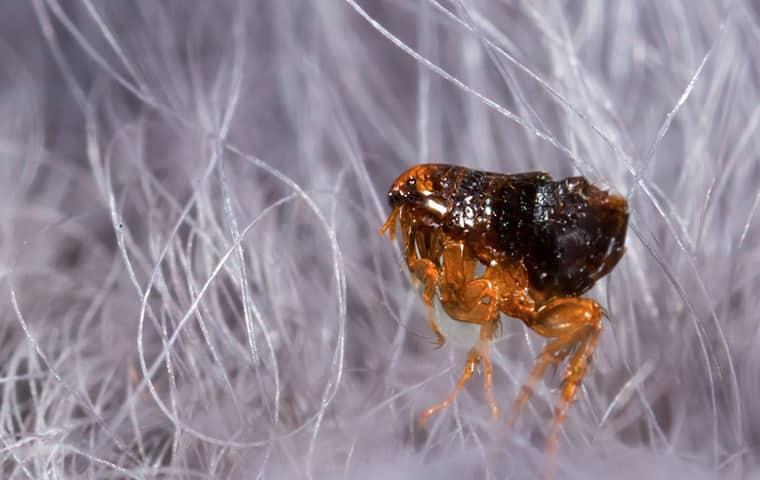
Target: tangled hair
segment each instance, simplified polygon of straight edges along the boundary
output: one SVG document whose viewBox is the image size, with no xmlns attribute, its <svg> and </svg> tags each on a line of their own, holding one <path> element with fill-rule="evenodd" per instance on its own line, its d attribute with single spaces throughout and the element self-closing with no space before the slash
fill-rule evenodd
<svg viewBox="0 0 760 480">
<path fill-rule="evenodd" d="M 760 328 L 757 314 L 760 283 L 760 140 L 760 10 L 752 0 L 566 0 L 395 0 L 293 1 L 267 0 L 80 2 L 25 0 L 3 3 L 0 18 L 0 359 L 0 477 L 10 479 L 65 478 L 541 479 L 546 461 L 543 447 L 561 371 L 548 376 L 512 431 L 491 419 L 476 381 L 421 432 L 414 421 L 423 408 L 441 399 L 455 381 L 467 351 L 454 343 L 433 350 L 422 303 L 400 262 L 398 248 L 376 233 L 388 213 L 384 194 L 396 175 L 415 163 L 442 162 L 501 172 L 547 171 L 556 179 L 578 174 L 624 195 L 631 206 L 626 252 L 616 269 L 588 292 L 609 312 L 590 373 L 563 429 L 558 454 L 558 478 L 752 478 L 760 473 Z M 516 321 L 506 320 L 494 353 L 496 399 L 505 409 L 515 396 L 543 342 Z"/>
</svg>

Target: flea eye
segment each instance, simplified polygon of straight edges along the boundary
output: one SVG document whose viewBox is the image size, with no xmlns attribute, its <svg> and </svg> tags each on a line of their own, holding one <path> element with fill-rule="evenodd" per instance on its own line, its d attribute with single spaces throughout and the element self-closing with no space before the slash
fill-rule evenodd
<svg viewBox="0 0 760 480">
<path fill-rule="evenodd" d="M 416 178 L 412 177 L 407 180 L 407 185 L 411 187 L 415 186 L 416 182 Z"/>
</svg>

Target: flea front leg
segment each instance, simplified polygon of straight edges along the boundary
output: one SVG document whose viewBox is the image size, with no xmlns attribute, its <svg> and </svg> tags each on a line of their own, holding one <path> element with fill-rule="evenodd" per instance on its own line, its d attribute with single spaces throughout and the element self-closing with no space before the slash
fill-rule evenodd
<svg viewBox="0 0 760 480">
<path fill-rule="evenodd" d="M 398 208 L 394 208 L 379 232 L 383 236 L 386 232 L 391 239 L 395 239 L 396 223 L 400 220 L 405 259 L 413 280 L 422 283 L 422 297 L 428 309 L 427 322 L 436 337 L 435 344 L 438 349 L 445 344 L 445 338 L 437 324 L 432 302 L 436 293 L 439 274 L 439 267 L 429 258 L 437 258 L 440 254 L 442 248 L 440 235 L 428 235 L 427 237 L 418 231 L 413 231 L 412 225 L 413 219 L 408 213 Z M 420 254 L 423 249 L 428 258 Z"/>
<path fill-rule="evenodd" d="M 435 343 L 438 349 L 445 344 L 445 338 L 436 321 L 435 311 L 432 303 L 436 294 L 440 275 L 437 267 L 432 261 L 422 258 L 407 258 L 407 263 L 415 281 L 419 281 L 422 285 L 422 298 L 427 307 L 427 322 L 436 337 Z"/>
</svg>

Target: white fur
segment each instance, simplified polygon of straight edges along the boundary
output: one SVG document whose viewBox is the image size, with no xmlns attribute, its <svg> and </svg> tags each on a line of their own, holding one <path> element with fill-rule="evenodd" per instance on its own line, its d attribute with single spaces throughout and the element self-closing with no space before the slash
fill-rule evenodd
<svg viewBox="0 0 760 480">
<path fill-rule="evenodd" d="M 446 162 L 505 172 L 544 170 L 557 177 L 582 174 L 629 197 L 632 215 L 626 254 L 617 268 L 590 293 L 610 311 L 590 373 L 566 423 L 558 450 L 558 478 L 758 478 L 760 461 L 760 330 L 758 326 L 760 59 L 760 11 L 751 0 L 477 0 L 314 0 L 73 2 L 35 0 L 3 3 L 0 18 L 0 273 L 0 452 L 3 478 L 467 478 L 541 478 L 547 462 L 543 447 L 561 371 L 549 373 L 512 432 L 489 418 L 478 375 L 452 408 L 433 417 L 425 436 L 413 428 L 421 409 L 443 398 L 461 371 L 468 343 L 433 350 L 422 303 L 401 263 L 398 247 L 376 233 L 388 213 L 384 193 L 395 176 L 417 162 Z M 494 346 L 495 390 L 504 411 L 515 397 L 544 341 L 505 318 L 503 338 Z"/>
</svg>

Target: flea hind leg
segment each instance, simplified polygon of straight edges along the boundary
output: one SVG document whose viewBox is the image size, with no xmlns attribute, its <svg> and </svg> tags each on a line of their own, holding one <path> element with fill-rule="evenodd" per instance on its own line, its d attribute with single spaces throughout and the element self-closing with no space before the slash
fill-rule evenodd
<svg viewBox="0 0 760 480">
<path fill-rule="evenodd" d="M 567 356 L 567 348 L 564 340 L 555 340 L 546 345 L 542 352 L 538 357 L 534 366 L 527 379 L 524 383 L 518 396 L 511 408 L 507 420 L 508 426 L 513 427 L 522 410 L 532 395 L 536 385 L 542 378 L 547 368 L 551 365 L 559 363 Z"/>
<path fill-rule="evenodd" d="M 536 384 L 542 377 L 547 367 L 552 364 L 558 364 L 571 356 L 564 374 L 561 396 L 555 408 L 555 415 L 547 440 L 547 449 L 551 455 L 556 451 L 560 428 L 566 417 L 567 411 L 574 400 L 578 389 L 585 375 L 601 331 L 601 308 L 595 301 L 584 298 L 559 298 L 551 301 L 529 318 L 523 318 L 527 325 L 541 335 L 552 339 L 543 350 L 512 408 L 509 418 L 510 425 L 514 423 L 520 411 L 528 401 Z"/>
<path fill-rule="evenodd" d="M 547 441 L 547 450 L 552 454 L 556 451 L 559 439 L 559 430 L 566 417 L 569 408 L 575 399 L 577 391 L 581 384 L 585 375 L 600 334 L 600 326 L 589 325 L 576 341 L 575 352 L 569 361 L 564 375 L 562 392 L 559 401 L 556 406 L 553 423 Z"/>
</svg>

